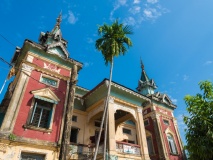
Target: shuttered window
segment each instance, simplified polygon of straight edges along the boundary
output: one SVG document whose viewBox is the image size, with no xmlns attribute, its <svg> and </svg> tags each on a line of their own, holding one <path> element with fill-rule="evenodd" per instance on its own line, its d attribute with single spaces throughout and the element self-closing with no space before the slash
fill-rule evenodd
<svg viewBox="0 0 213 160">
<path fill-rule="evenodd" d="M 37 99 L 36 98 L 35 103 L 33 108 L 32 117 L 31 115 L 30 125 L 37 127 L 46 128 L 50 128 L 50 124 L 52 116 L 53 106 L 53 104 L 49 102 L 44 101 Z"/>
</svg>

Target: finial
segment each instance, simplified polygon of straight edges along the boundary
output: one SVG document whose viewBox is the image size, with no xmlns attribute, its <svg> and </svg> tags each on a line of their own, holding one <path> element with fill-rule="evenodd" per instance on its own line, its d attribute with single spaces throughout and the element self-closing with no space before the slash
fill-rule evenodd
<svg viewBox="0 0 213 160">
<path fill-rule="evenodd" d="M 60 24 L 62 20 L 62 11 L 61 11 L 57 19 L 56 20 L 56 27 L 57 25 L 60 29 Z"/>
<path fill-rule="evenodd" d="M 140 56 L 141 67 L 144 71 L 144 65 L 142 61 L 142 58 Z"/>
</svg>

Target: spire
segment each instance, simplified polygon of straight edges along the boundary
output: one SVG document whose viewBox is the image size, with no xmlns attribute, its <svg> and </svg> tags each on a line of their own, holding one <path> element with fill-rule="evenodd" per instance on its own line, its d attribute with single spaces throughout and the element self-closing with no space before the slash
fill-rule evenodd
<svg viewBox="0 0 213 160">
<path fill-rule="evenodd" d="M 145 71 L 144 66 L 144 65 L 141 58 L 140 59 L 142 72 L 141 75 L 141 79 L 139 80 L 144 81 L 148 82 L 149 80 L 149 79 Z"/>
<path fill-rule="evenodd" d="M 147 74 L 146 74 L 144 65 L 141 58 L 140 59 L 141 67 L 142 71 L 141 73 L 141 77 L 138 83 L 138 87 L 136 88 L 138 92 L 144 95 L 151 94 L 153 94 L 155 89 L 157 88 L 156 84 L 155 84 L 154 80 L 148 78 Z"/>
<path fill-rule="evenodd" d="M 58 55 L 64 58 L 68 58 L 69 56 L 69 54 L 67 50 L 67 46 L 68 42 L 64 39 L 63 40 L 62 33 L 60 27 L 60 25 L 62 21 L 62 13 L 61 11 L 59 15 L 56 19 L 56 23 L 54 27 L 51 32 L 49 32 L 47 31 L 46 33 L 42 32 L 40 33 L 39 40 L 40 44 L 44 46 L 45 47 L 47 52 L 49 53 Z"/>
<path fill-rule="evenodd" d="M 56 23 L 55 27 L 58 26 L 56 27 L 60 28 L 60 24 L 62 20 L 62 12 L 60 12 L 60 13 L 57 19 L 56 18 Z"/>
</svg>

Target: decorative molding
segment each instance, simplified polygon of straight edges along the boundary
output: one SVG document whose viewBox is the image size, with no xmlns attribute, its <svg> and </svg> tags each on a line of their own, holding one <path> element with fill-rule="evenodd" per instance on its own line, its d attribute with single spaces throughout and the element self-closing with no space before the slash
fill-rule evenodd
<svg viewBox="0 0 213 160">
<path fill-rule="evenodd" d="M 159 113 L 160 112 L 167 115 L 168 114 L 167 111 L 165 111 L 161 109 L 159 109 Z"/>
<path fill-rule="evenodd" d="M 139 108 L 137 108 L 138 113 L 142 113 L 140 114 L 144 113 L 142 112 L 142 108 L 137 107 Z"/>
<path fill-rule="evenodd" d="M 32 64 L 34 57 L 30 55 L 29 55 L 28 54 L 26 61 L 31 62 Z"/>
<path fill-rule="evenodd" d="M 140 98 L 142 98 L 147 101 L 151 102 L 152 101 L 148 98 L 136 92 L 122 86 L 114 83 L 112 83 L 113 86 L 127 92 L 131 94 Z"/>
<path fill-rule="evenodd" d="M 109 99 L 109 103 L 115 104 L 114 103 L 114 98 L 110 96 Z"/>
<path fill-rule="evenodd" d="M 34 67 L 31 66 L 24 63 L 22 65 L 22 72 L 23 70 L 26 74 L 30 75 L 30 74 L 32 71 L 33 69 L 34 71 Z"/>
<path fill-rule="evenodd" d="M 156 120 L 155 119 L 159 120 L 160 116 L 160 114 L 154 113 L 151 115 L 152 120 Z"/>
<path fill-rule="evenodd" d="M 56 64 L 55 66 L 50 64 L 49 62 L 48 66 L 44 61 L 44 67 L 42 68 L 44 68 L 57 73 L 60 74 L 61 69 L 59 68 L 58 70 Z"/>
<path fill-rule="evenodd" d="M 125 106 L 118 104 L 114 104 L 114 114 L 117 110 L 121 110 L 131 113 L 136 120 L 136 113 L 135 109 Z"/>
</svg>

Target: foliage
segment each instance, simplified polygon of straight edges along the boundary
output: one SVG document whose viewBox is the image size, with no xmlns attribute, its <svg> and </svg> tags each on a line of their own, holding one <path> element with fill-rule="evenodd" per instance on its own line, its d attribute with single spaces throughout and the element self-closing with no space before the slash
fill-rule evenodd
<svg viewBox="0 0 213 160">
<path fill-rule="evenodd" d="M 8 138 L 10 139 L 8 140 L 15 141 L 16 137 L 15 135 L 11 133 L 12 134 L 9 134 Z"/>
<path fill-rule="evenodd" d="M 124 55 L 126 53 L 127 49 L 126 47 L 128 47 L 132 46 L 132 42 L 131 42 L 130 38 L 126 37 L 126 35 L 131 34 L 132 34 L 132 32 L 130 26 L 121 24 L 118 23 L 118 20 L 117 20 L 111 25 L 104 24 L 103 26 L 99 26 L 98 30 L 98 34 L 102 37 L 98 39 L 97 38 L 95 46 L 97 50 L 101 51 L 105 61 L 106 66 L 109 62 L 111 63 L 114 56 L 119 56 L 120 54 Z"/>
<path fill-rule="evenodd" d="M 189 158 L 192 160 L 208 160 L 213 159 L 213 84 L 208 81 L 204 81 L 199 83 L 200 88 L 203 93 L 203 94 L 198 93 L 194 96 L 186 95 L 184 99 L 186 103 L 187 107 L 187 111 L 189 112 L 189 116 L 184 116 L 184 121 L 187 126 L 186 133 L 186 139 L 187 143 L 186 148 L 189 153 Z"/>
</svg>

